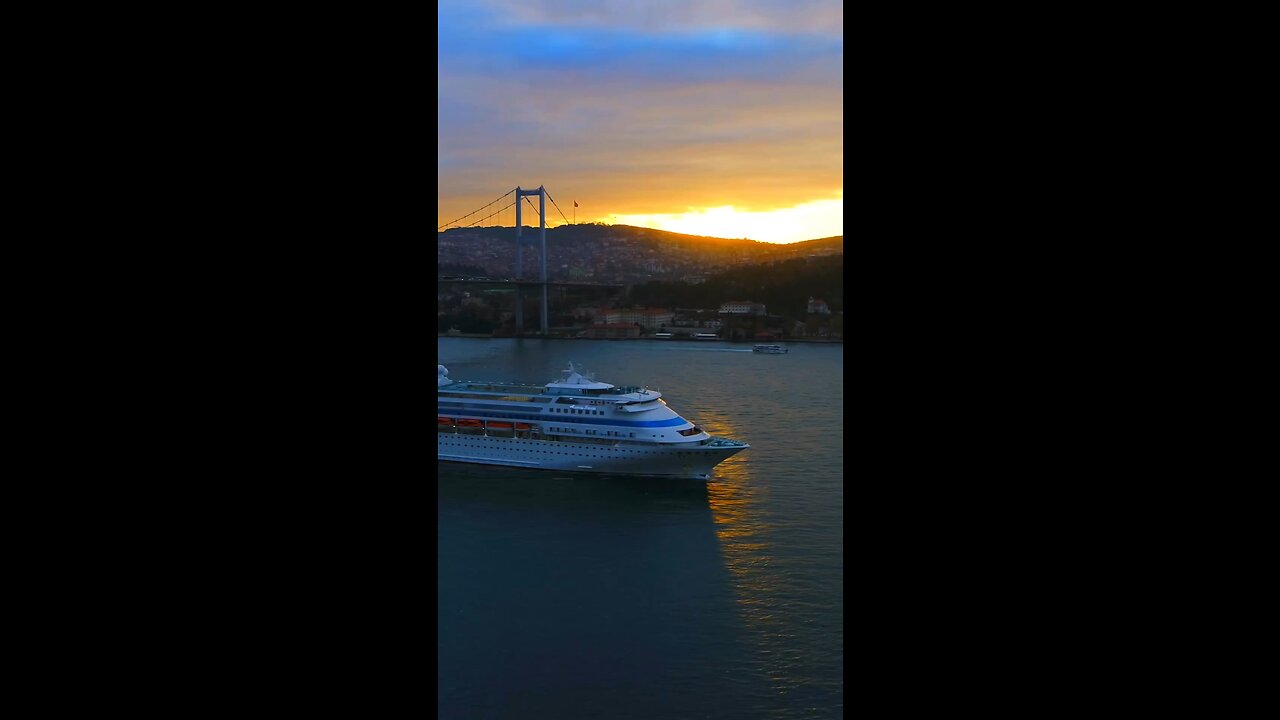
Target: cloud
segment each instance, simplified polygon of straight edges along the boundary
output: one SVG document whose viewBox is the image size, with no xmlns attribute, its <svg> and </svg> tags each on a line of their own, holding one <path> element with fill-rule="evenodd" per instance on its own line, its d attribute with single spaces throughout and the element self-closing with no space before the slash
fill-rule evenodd
<svg viewBox="0 0 1280 720">
<path fill-rule="evenodd" d="M 549 27 L 611 28 L 626 27 L 645 34 L 669 34 L 722 29 L 739 30 L 763 30 L 772 33 L 815 34 L 842 36 L 843 3 L 825 0 L 642 0 L 486 0 L 482 4 L 504 23 L 522 26 Z"/>
<path fill-rule="evenodd" d="M 441 3 L 438 58 L 438 169 L 440 213 L 445 221 L 474 209 L 518 184 L 528 187 L 544 183 L 556 197 L 590 199 L 578 212 L 623 215 L 679 213 L 691 208 L 731 205 L 745 211 L 794 206 L 832 196 L 843 187 L 843 64 L 842 11 L 840 2 L 575 2 L 566 0 L 526 3 L 491 0 L 480 3 Z"/>
</svg>

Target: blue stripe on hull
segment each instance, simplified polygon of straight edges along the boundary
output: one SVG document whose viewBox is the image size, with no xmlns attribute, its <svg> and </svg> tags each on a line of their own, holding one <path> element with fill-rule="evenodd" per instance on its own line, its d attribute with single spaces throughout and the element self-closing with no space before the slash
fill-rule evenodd
<svg viewBox="0 0 1280 720">
<path fill-rule="evenodd" d="M 598 416 L 594 419 L 570 414 L 536 414 L 516 413 L 493 409 L 492 406 L 471 406 L 440 402 L 438 406 L 438 413 L 457 415 L 470 415 L 519 420 L 531 420 L 541 422 L 573 423 L 591 425 L 604 425 L 634 428 L 650 428 L 673 427 L 691 423 L 686 419 L 679 417 L 655 421 L 619 421 Z"/>
</svg>

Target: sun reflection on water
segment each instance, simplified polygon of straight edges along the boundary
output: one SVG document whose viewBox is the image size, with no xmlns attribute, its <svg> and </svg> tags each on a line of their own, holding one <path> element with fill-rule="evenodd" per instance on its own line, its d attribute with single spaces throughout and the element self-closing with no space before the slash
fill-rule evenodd
<svg viewBox="0 0 1280 720">
<path fill-rule="evenodd" d="M 783 588 L 780 574 L 773 569 L 774 558 L 768 538 L 771 527 L 763 518 L 760 511 L 768 488 L 753 476 L 749 449 L 730 458 L 716 467 L 713 480 L 707 483 L 708 502 L 726 566 L 731 576 L 739 616 L 753 639 L 758 655 L 759 669 L 769 680 L 773 691 L 783 696 L 805 682 L 791 671 L 795 658 L 785 656 L 782 651 L 790 637 L 780 616 L 785 611 L 779 598 Z M 703 411 L 699 415 L 699 424 L 714 436 L 735 437 L 731 419 L 724 413 Z"/>
</svg>

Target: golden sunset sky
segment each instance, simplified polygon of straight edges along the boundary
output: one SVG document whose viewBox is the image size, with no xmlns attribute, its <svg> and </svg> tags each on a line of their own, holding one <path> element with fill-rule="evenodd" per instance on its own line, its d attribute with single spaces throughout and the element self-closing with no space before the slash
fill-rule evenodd
<svg viewBox="0 0 1280 720">
<path fill-rule="evenodd" d="M 556 203 L 548 202 L 548 226 L 554 227 L 575 221 L 644 226 L 690 234 L 785 243 L 843 234 L 843 10 L 838 0 L 442 0 L 438 6 L 438 227 L 514 225 L 513 195 L 471 214 L 514 188 L 545 187 Z M 536 227 L 539 216 L 525 203 L 521 222 Z"/>
</svg>

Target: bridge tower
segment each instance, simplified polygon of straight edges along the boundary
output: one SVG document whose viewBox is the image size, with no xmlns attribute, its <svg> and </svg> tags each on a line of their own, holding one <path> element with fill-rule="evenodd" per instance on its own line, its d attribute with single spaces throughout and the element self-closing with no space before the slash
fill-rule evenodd
<svg viewBox="0 0 1280 720">
<path fill-rule="evenodd" d="M 541 273 L 539 279 L 541 291 L 541 334 L 546 337 L 548 330 L 548 299 L 547 270 L 545 188 L 541 185 L 535 190 L 523 190 L 517 185 L 516 192 L 516 218 L 515 222 L 516 264 L 516 310 L 515 319 L 517 335 L 523 333 L 523 298 L 522 287 L 519 282 L 522 278 L 523 270 L 522 247 L 522 206 L 521 199 L 526 196 L 539 195 Z"/>
</svg>

